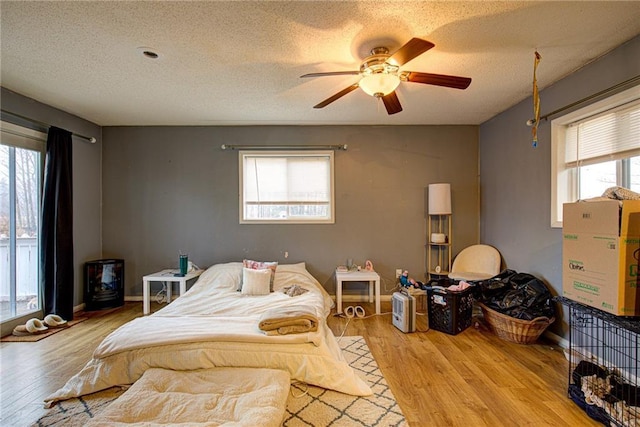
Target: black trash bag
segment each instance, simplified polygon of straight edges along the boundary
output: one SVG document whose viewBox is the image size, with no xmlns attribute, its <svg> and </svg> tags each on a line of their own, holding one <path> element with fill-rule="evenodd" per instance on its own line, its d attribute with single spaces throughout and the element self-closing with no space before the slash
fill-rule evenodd
<svg viewBox="0 0 640 427">
<path fill-rule="evenodd" d="M 526 273 L 518 273 L 512 270 L 505 270 L 495 277 L 480 283 L 479 300 L 489 308 L 512 317 L 524 320 L 532 320 L 539 317 L 546 317 L 550 318 L 555 316 L 555 306 L 552 302 L 552 295 L 544 283 L 533 275 Z"/>
<path fill-rule="evenodd" d="M 497 305 L 504 311 L 512 311 L 519 307 L 525 305 L 526 301 L 526 296 L 525 292 L 521 289 L 513 289 L 506 292 L 502 298 L 496 300 Z"/>
<path fill-rule="evenodd" d="M 507 313 L 513 317 L 525 320 L 532 320 L 538 317 L 553 317 L 555 313 L 555 308 L 551 300 L 552 296 L 545 284 L 533 275 L 526 273 L 519 273 L 510 277 L 510 283 L 519 293 L 518 298 L 510 303 L 513 305 L 517 301 L 521 301 L 518 308 L 514 308 L 511 313 Z"/>
<path fill-rule="evenodd" d="M 511 291 L 513 288 L 510 282 L 510 278 L 518 273 L 513 270 L 506 269 L 492 278 L 481 281 L 477 283 L 480 290 L 478 300 L 495 310 L 500 311 L 500 303 L 509 291 Z"/>
<path fill-rule="evenodd" d="M 509 284 L 509 278 L 517 272 L 507 269 L 497 275 L 489 279 L 476 282 L 476 285 L 479 290 L 479 294 L 478 299 L 481 301 L 490 301 L 495 296 L 503 294 L 506 290 L 510 289 Z"/>
<path fill-rule="evenodd" d="M 523 291 L 525 295 L 525 305 L 528 307 L 535 307 L 544 304 L 551 296 L 545 284 L 531 274 L 522 273 L 511 276 L 510 282 L 517 288 Z"/>
</svg>

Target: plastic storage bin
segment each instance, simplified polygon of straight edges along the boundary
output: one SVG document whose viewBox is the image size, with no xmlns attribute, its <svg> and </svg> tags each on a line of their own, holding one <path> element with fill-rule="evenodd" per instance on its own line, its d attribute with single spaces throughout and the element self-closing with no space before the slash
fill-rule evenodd
<svg viewBox="0 0 640 427">
<path fill-rule="evenodd" d="M 449 291 L 445 289 L 440 289 L 435 287 L 428 291 L 428 307 L 429 327 L 436 330 L 452 335 L 455 335 L 467 329 L 472 323 L 472 317 L 474 297 L 473 292 L 475 288 L 472 287 L 460 292 Z"/>
</svg>

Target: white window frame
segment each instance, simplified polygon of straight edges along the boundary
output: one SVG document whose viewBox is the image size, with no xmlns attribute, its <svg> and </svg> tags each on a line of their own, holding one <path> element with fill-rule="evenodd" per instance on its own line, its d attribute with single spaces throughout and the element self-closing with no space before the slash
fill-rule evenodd
<svg viewBox="0 0 640 427">
<path fill-rule="evenodd" d="M 293 150 L 289 151 L 277 150 L 241 150 L 239 154 L 239 224 L 331 224 L 335 223 L 335 201 L 334 178 L 334 152 L 330 150 Z M 329 199 L 328 218 L 305 218 L 301 217 L 289 218 L 257 219 L 250 219 L 245 217 L 245 195 L 244 174 L 245 157 L 266 157 L 282 158 L 291 157 L 311 157 L 315 156 L 328 158 L 329 164 L 329 188 L 330 194 Z"/>
<path fill-rule="evenodd" d="M 2 143 L 11 147 L 25 149 L 40 152 L 39 178 L 39 196 L 41 197 L 43 181 L 44 163 L 45 156 L 47 135 L 44 133 L 4 121 L 0 121 L 0 132 L 2 135 Z M 39 257 L 41 252 L 40 248 L 42 243 L 40 226 L 41 222 L 41 198 L 37 200 L 38 206 L 38 237 L 37 241 L 38 251 L 36 287 L 38 294 L 38 301 L 37 308 L 33 309 L 2 319 L 1 323 L 3 330 L 6 325 L 12 325 L 19 319 L 34 317 L 42 317 L 42 309 L 43 290 L 41 286 L 41 265 Z M 16 266 L 12 264 L 12 259 L 9 263 L 10 277 L 10 282 L 15 280 L 16 271 L 15 270 Z M 16 283 L 9 283 L 10 287 L 15 287 Z"/>
<path fill-rule="evenodd" d="M 552 228 L 559 228 L 563 227 L 562 218 L 563 204 L 578 201 L 578 178 L 576 169 L 569 170 L 565 168 L 564 156 L 565 142 L 565 134 L 570 124 L 586 118 L 640 99 L 640 86 L 636 86 L 553 120 L 551 124 L 551 205 L 550 220 Z"/>
</svg>

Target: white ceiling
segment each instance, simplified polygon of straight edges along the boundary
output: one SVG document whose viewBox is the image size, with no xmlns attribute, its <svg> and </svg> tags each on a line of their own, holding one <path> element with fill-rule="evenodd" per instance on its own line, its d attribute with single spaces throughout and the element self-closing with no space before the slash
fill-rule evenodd
<svg viewBox="0 0 640 427">
<path fill-rule="evenodd" d="M 480 124 L 531 95 L 534 52 L 537 48 L 542 57 L 538 70 L 538 83 L 541 90 L 640 33 L 640 5 L 637 1 L 551 2 L 342 1 L 328 2 L 291 1 L 125 2 L 102 1 L 84 2 L 65 1 L 49 2 L 4 1 L 0 2 L 1 22 L 1 86 L 104 126 L 131 125 L 385 124 Z M 435 47 L 406 64 L 400 69 L 472 77 L 470 88 L 461 90 L 404 82 L 396 92 L 405 110 L 390 117 L 379 101 L 358 89 L 320 110 L 311 107 L 357 81 L 357 76 L 338 76 L 304 79 L 298 77 L 306 73 L 358 69 L 361 61 L 374 46 L 384 45 L 393 52 L 414 36 L 431 41 Z M 160 53 L 159 59 L 149 60 L 140 53 L 139 47 L 147 47 Z"/>
</svg>

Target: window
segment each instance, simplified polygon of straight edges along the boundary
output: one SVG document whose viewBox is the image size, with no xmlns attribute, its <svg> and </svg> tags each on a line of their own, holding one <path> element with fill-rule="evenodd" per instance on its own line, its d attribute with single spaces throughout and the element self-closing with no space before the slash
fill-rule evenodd
<svg viewBox="0 0 640 427">
<path fill-rule="evenodd" d="M 334 223 L 334 206 L 333 151 L 306 151 L 302 152 L 264 151 L 240 151 L 239 156 L 240 182 L 240 223 Z"/>
<path fill-rule="evenodd" d="M 552 121 L 552 174 L 551 227 L 562 227 L 562 215 L 563 203 L 599 196 L 608 188 L 618 185 L 640 193 L 640 86 L 628 90 Z"/>
<path fill-rule="evenodd" d="M 0 155 L 0 316 L 3 321 L 40 310 L 40 229 L 42 162 L 46 135 L 26 128 L 2 122 L 1 126 Z"/>
</svg>

